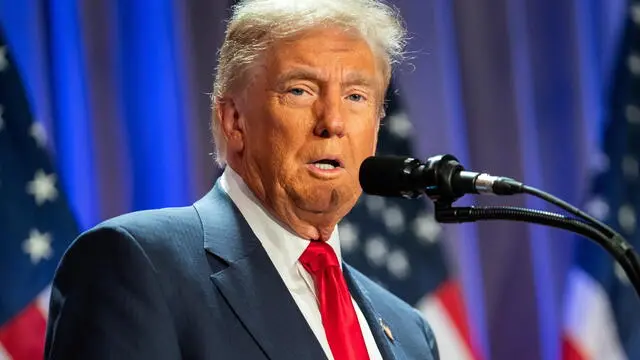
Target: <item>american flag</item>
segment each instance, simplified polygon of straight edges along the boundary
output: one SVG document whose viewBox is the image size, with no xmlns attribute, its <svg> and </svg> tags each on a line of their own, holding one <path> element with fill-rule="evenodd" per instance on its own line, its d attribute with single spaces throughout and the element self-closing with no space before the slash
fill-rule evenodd
<svg viewBox="0 0 640 360">
<path fill-rule="evenodd" d="M 586 209 L 593 215 L 604 221 L 621 233 L 636 249 L 640 249 L 640 164 L 640 0 L 634 0 L 629 3 L 628 17 L 619 65 L 615 74 L 603 151 L 604 155 L 598 157 L 601 168 L 593 181 L 593 188 Z M 575 265 L 570 275 L 567 295 L 565 329 L 569 340 L 565 345 L 563 359 L 568 360 L 597 360 L 640 359 L 640 301 L 624 272 L 618 264 L 598 246 L 581 238 L 576 253 Z"/>
<path fill-rule="evenodd" d="M 0 33 L 0 359 L 42 359 L 49 297 L 49 285 L 60 257 L 77 233 L 76 223 L 60 189 L 60 180 L 56 175 L 47 153 L 47 140 L 43 126 L 34 120 L 30 105 L 15 62 L 5 39 L 4 34 Z"/>
<path fill-rule="evenodd" d="M 479 358 L 478 352 L 473 348 L 464 308 L 464 304 L 458 282 L 449 273 L 442 242 L 442 230 L 440 224 L 436 222 L 432 205 L 426 201 L 372 196 L 364 194 L 346 218 L 338 225 L 343 255 L 346 261 L 404 300 L 422 311 L 435 333 L 442 359 L 453 359 L 462 360 Z M 387 95 L 387 112 L 380 129 L 377 154 L 410 156 L 413 152 L 412 143 L 413 126 L 403 109 L 402 103 L 396 87 L 392 85 Z"/>
</svg>

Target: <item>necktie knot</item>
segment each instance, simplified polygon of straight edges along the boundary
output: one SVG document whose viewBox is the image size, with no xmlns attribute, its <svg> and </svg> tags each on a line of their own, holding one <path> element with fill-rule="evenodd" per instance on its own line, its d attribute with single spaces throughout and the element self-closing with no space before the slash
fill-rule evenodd
<svg viewBox="0 0 640 360">
<path fill-rule="evenodd" d="M 307 271 L 313 274 L 316 274 L 323 271 L 329 267 L 339 267 L 339 262 L 333 248 L 327 243 L 323 241 L 311 241 L 310 243 L 299 259 L 302 264 Z"/>
</svg>

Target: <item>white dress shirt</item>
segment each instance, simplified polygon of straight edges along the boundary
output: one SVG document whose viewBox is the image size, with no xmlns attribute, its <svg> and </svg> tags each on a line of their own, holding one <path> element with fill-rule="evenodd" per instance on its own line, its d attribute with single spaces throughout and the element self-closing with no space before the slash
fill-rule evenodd
<svg viewBox="0 0 640 360">
<path fill-rule="evenodd" d="M 319 342 L 329 360 L 334 359 L 325 333 L 313 283 L 313 279 L 298 260 L 308 245 L 310 241 L 297 236 L 269 214 L 261 205 L 255 196 L 236 172 L 227 165 L 220 179 L 221 188 L 227 193 L 238 208 L 262 245 Z M 366 320 L 358 305 L 352 297 L 352 302 L 355 309 L 369 355 L 371 360 L 382 360 L 382 357 Z M 336 227 L 328 241 L 341 262 L 341 256 L 338 229 Z"/>
</svg>

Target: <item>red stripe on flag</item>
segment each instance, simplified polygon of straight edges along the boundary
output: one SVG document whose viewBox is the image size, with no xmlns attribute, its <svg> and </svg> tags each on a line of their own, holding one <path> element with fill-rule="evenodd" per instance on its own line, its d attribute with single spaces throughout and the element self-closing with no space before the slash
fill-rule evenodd
<svg viewBox="0 0 640 360">
<path fill-rule="evenodd" d="M 462 339 L 463 339 L 474 359 L 481 359 L 480 353 L 472 341 L 471 334 L 461 291 L 458 282 L 450 280 L 441 285 L 435 292 L 434 296 L 438 298 L 447 312 L 449 317 L 455 325 Z"/>
<path fill-rule="evenodd" d="M 46 328 L 46 320 L 37 306 L 36 303 L 32 303 L 25 309 L 15 317 L 0 328 L 0 342 L 8 354 L 13 358 L 17 360 L 21 360 L 42 359 L 44 352 L 44 344 Z"/>
<path fill-rule="evenodd" d="M 577 343 L 570 337 L 565 334 L 562 338 L 562 355 L 561 360 L 588 360 L 588 357 L 584 355 Z"/>
</svg>

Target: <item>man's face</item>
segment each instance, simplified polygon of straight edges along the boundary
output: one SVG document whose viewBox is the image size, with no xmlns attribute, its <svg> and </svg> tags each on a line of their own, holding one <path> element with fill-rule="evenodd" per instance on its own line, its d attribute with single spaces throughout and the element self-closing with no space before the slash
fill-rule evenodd
<svg viewBox="0 0 640 360">
<path fill-rule="evenodd" d="M 384 94 L 385 82 L 381 64 L 364 40 L 342 30 L 329 28 L 309 31 L 289 40 L 276 42 L 266 53 L 261 64 L 252 70 L 248 86 L 237 105 L 239 127 L 242 133 L 242 144 L 238 155 L 241 165 L 241 174 L 254 193 L 285 222 L 301 220 L 319 227 L 333 227 L 353 206 L 361 193 L 358 178 L 359 167 L 363 160 L 375 152 L 379 122 L 379 115 Z"/>
</svg>

